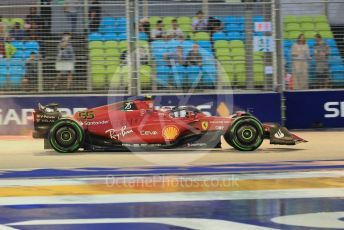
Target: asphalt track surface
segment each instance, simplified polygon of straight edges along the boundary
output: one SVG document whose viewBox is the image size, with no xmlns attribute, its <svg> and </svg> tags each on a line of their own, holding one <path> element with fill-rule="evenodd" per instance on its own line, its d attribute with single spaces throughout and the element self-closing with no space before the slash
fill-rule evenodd
<svg viewBox="0 0 344 230">
<path fill-rule="evenodd" d="M 257 150 L 253 152 L 244 152 L 236 151 L 223 142 L 222 149 L 208 150 L 172 150 L 157 152 L 80 152 L 69 154 L 61 154 L 51 150 L 43 150 L 43 140 L 26 137 L 2 137 L 0 140 L 0 170 L 32 169 L 39 168 L 64 168 L 119 167 L 123 168 L 130 167 L 157 166 L 195 166 L 240 163 L 262 163 L 288 161 L 336 160 L 344 160 L 344 132 L 339 131 L 323 132 L 293 132 L 310 142 L 304 143 L 293 146 L 284 146 L 270 145 L 268 141 L 264 141 L 263 145 Z"/>
<path fill-rule="evenodd" d="M 43 149 L 43 141 L 25 137 L 0 137 L 0 230 L 7 230 L 75 230 L 97 230 L 101 229 L 138 230 L 223 230 L 234 229 L 243 230 L 276 229 L 297 230 L 344 229 L 344 132 L 295 132 L 310 142 L 293 146 L 273 146 L 265 142 L 258 151 L 250 152 L 239 152 L 223 143 L 223 149 L 213 150 L 173 150 L 157 152 L 81 152 L 70 154 L 62 154 Z"/>
</svg>

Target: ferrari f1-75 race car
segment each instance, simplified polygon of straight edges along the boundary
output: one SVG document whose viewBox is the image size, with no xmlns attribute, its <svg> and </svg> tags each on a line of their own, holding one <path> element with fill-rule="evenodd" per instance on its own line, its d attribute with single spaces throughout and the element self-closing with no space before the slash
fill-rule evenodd
<svg viewBox="0 0 344 230">
<path fill-rule="evenodd" d="M 213 148 L 221 146 L 221 135 L 225 141 L 234 148 L 241 151 L 253 151 L 261 145 L 264 139 L 269 139 L 271 144 L 294 145 L 305 140 L 289 132 L 286 128 L 275 125 L 262 124 L 259 120 L 250 114 L 243 112 L 238 112 L 228 117 L 208 116 L 193 106 L 164 107 L 155 110 L 152 98 L 139 99 L 119 102 L 98 107 L 75 113 L 73 117 L 63 117 L 59 110 L 57 104 L 39 105 L 34 114 L 34 128 L 33 137 L 45 139 L 45 148 L 51 148 L 62 153 L 74 152 L 81 148 L 90 151 L 111 151 L 153 149 L 188 148 Z"/>
</svg>

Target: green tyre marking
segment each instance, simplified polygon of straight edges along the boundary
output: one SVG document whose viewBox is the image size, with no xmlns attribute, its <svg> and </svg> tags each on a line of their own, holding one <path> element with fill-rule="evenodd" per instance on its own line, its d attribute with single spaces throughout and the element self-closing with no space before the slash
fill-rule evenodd
<svg viewBox="0 0 344 230">
<path fill-rule="evenodd" d="M 81 146 L 83 143 L 85 137 L 83 129 L 74 121 L 72 120 L 64 119 L 56 122 L 53 126 L 49 133 L 49 141 L 54 150 L 61 153 L 68 153 L 77 151 Z M 71 146 L 66 147 L 62 146 L 56 141 L 55 134 L 56 130 L 64 126 L 65 125 L 72 127 L 76 131 L 76 135 L 77 137 L 74 144 Z"/>
<path fill-rule="evenodd" d="M 231 138 L 231 143 L 234 148 L 241 151 L 252 151 L 256 149 L 262 144 L 263 140 L 262 136 L 264 132 L 263 129 L 262 125 L 256 118 L 252 117 L 241 117 L 243 118 L 239 118 L 230 129 Z M 246 121 L 254 123 L 257 129 L 258 135 L 257 139 L 256 139 L 254 144 L 250 146 L 246 146 L 240 143 L 236 135 L 236 130 L 237 126 L 238 126 L 244 122 L 245 121 Z"/>
</svg>

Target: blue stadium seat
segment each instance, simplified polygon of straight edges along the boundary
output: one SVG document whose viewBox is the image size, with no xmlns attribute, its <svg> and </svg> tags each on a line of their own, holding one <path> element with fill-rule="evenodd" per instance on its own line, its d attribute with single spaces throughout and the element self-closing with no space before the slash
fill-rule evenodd
<svg viewBox="0 0 344 230">
<path fill-rule="evenodd" d="M 183 66 L 178 65 L 176 66 L 172 66 L 171 70 L 173 78 L 173 82 L 176 87 L 180 88 L 184 85 L 186 76 L 186 68 Z"/>
<path fill-rule="evenodd" d="M 126 33 L 122 33 L 118 35 L 118 39 L 119 41 L 126 40 L 127 40 L 127 34 Z"/>
<path fill-rule="evenodd" d="M 126 25 L 120 25 L 115 27 L 115 32 L 118 33 L 126 33 L 127 31 Z"/>
<path fill-rule="evenodd" d="M 217 32 L 212 35 L 212 39 L 213 41 L 220 40 L 227 40 L 227 35 L 223 32 Z"/>
<path fill-rule="evenodd" d="M 7 66 L 0 66 L 0 76 L 4 77 L 2 76 L 6 77 L 8 74 L 9 73 L 8 70 Z"/>
<path fill-rule="evenodd" d="M 229 16 L 225 17 L 223 21 L 224 21 L 224 24 L 237 23 L 238 18 L 234 16 Z"/>
<path fill-rule="evenodd" d="M 157 77 L 156 75 L 158 85 L 165 87 L 167 86 L 169 82 L 170 68 L 167 66 L 157 66 L 156 71 Z"/>
<path fill-rule="evenodd" d="M 238 16 L 237 18 L 237 22 L 243 24 L 245 23 L 245 17 L 243 16 Z"/>
<path fill-rule="evenodd" d="M 230 32 L 232 33 L 228 33 L 227 36 L 227 40 L 244 40 L 244 35 L 242 33 L 238 32 Z"/>
<path fill-rule="evenodd" d="M 332 47 L 336 47 L 336 41 L 333 39 L 324 39 L 324 40 L 328 46 Z"/>
<path fill-rule="evenodd" d="M 36 41 L 27 41 L 29 42 L 25 42 L 24 45 L 26 50 L 39 51 L 39 43 Z"/>
<path fill-rule="evenodd" d="M 117 34 L 111 33 L 107 33 L 103 35 L 102 40 L 105 41 L 113 41 L 118 39 L 119 38 L 115 35 Z"/>
<path fill-rule="evenodd" d="M 92 33 L 88 35 L 88 41 L 102 41 L 103 39 L 103 38 L 102 34 L 98 33 Z"/>
<path fill-rule="evenodd" d="M 27 59 L 31 56 L 30 55 L 32 52 L 36 54 L 37 56 L 39 54 L 38 50 L 25 50 L 23 58 L 26 59 Z"/>
<path fill-rule="evenodd" d="M 235 31 L 241 32 L 245 30 L 244 24 L 238 23 L 233 23 L 229 24 L 226 24 L 225 27 L 225 31 L 229 33 Z"/>
<path fill-rule="evenodd" d="M 19 41 L 12 41 L 11 44 L 12 45 L 18 50 L 19 49 L 24 49 L 25 47 L 23 42 Z"/>
<path fill-rule="evenodd" d="M 259 15 L 255 16 L 253 16 L 252 19 L 253 22 L 264 22 L 265 21 L 263 16 Z"/>
<path fill-rule="evenodd" d="M 205 65 L 202 67 L 203 73 L 202 80 L 202 84 L 205 86 L 213 86 L 215 85 L 216 77 L 216 66 L 214 65 Z"/>
<path fill-rule="evenodd" d="M 0 67 L 6 67 L 6 69 L 8 65 L 8 61 L 6 59 L 2 58 L 1 60 L 0 58 Z"/>
<path fill-rule="evenodd" d="M 308 38 L 307 43 L 308 46 L 313 48 L 316 42 L 315 39 L 309 39 Z"/>
<path fill-rule="evenodd" d="M 201 68 L 197 66 L 188 66 L 187 69 L 188 82 L 191 87 L 196 87 L 198 84 L 201 78 L 202 74 Z"/>
<path fill-rule="evenodd" d="M 18 87 L 21 85 L 22 80 L 25 73 L 25 69 L 23 67 L 19 66 L 10 66 L 9 71 L 10 79 L 9 77 L 9 82 L 11 86 Z"/>
<path fill-rule="evenodd" d="M 104 17 L 101 19 L 100 26 L 101 27 L 110 27 L 110 26 L 114 27 L 116 22 L 115 18 L 111 17 Z"/>
<path fill-rule="evenodd" d="M 332 66 L 331 69 L 331 79 L 334 84 L 343 84 L 344 78 L 344 65 L 339 65 L 335 66 Z"/>
<path fill-rule="evenodd" d="M 7 61 L 8 66 L 19 66 L 23 68 L 25 67 L 25 61 L 18 59 L 11 59 Z"/>
<path fill-rule="evenodd" d="M 13 58 L 20 59 L 24 59 L 25 57 L 25 52 L 22 50 L 17 50 L 13 56 L 11 57 Z"/>
<path fill-rule="evenodd" d="M 122 25 L 126 25 L 127 23 L 127 19 L 124 17 L 120 17 L 116 19 L 116 26 Z"/>
<path fill-rule="evenodd" d="M 212 46 L 210 41 L 199 41 L 197 42 L 200 48 L 203 49 L 204 49 L 208 52 L 212 52 Z"/>
<path fill-rule="evenodd" d="M 332 66 L 336 66 L 343 65 L 343 62 L 340 56 L 330 56 L 329 59 L 329 65 Z"/>
<path fill-rule="evenodd" d="M 115 33 L 116 31 L 115 27 L 113 26 L 102 26 L 104 27 L 99 27 L 99 28 L 98 32 L 101 33 Z"/>
<path fill-rule="evenodd" d="M 330 56 L 339 56 L 340 58 L 340 52 L 338 48 L 336 47 L 330 47 Z"/>
<path fill-rule="evenodd" d="M 147 41 L 149 39 L 148 35 L 144 32 L 140 32 L 139 35 L 139 40 L 142 40 Z"/>
</svg>

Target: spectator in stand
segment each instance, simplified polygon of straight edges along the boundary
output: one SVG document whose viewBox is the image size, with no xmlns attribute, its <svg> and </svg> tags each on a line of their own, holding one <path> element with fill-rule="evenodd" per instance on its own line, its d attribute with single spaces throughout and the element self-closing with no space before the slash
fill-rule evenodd
<svg viewBox="0 0 344 230">
<path fill-rule="evenodd" d="M 76 33 L 77 28 L 78 12 L 78 4 L 80 4 L 79 0 L 64 0 L 64 10 L 67 16 L 70 27 L 72 33 Z"/>
<path fill-rule="evenodd" d="M 37 90 L 38 76 L 38 63 L 36 58 L 36 54 L 33 52 L 31 52 L 30 55 L 29 59 L 25 62 L 26 73 L 23 79 L 22 84 L 24 90 L 27 91 L 31 90 L 35 91 Z"/>
<path fill-rule="evenodd" d="M 7 40 L 8 37 L 7 28 L 6 24 L 2 21 L 2 16 L 0 16 L 0 40 L 3 41 Z"/>
<path fill-rule="evenodd" d="M 70 33 L 65 33 L 61 41 L 58 46 L 58 52 L 56 64 L 56 69 L 58 73 L 54 87 L 54 89 L 58 89 L 57 88 L 61 79 L 64 75 L 67 75 L 67 87 L 68 91 L 71 88 L 72 80 L 74 69 L 75 56 L 73 47 L 70 41 L 71 37 Z"/>
<path fill-rule="evenodd" d="M 41 31 L 40 30 L 43 19 L 37 14 L 37 9 L 36 7 L 32 7 L 30 8 L 30 12 L 27 16 L 26 15 L 24 28 L 25 32 L 25 36 L 26 36 L 28 40 L 37 40 L 39 36 Z"/>
<path fill-rule="evenodd" d="M 188 54 L 187 57 L 186 61 L 188 66 L 197 66 L 201 67 L 202 65 L 202 57 L 199 51 L 199 46 L 198 44 L 194 44 Z"/>
<path fill-rule="evenodd" d="M 316 43 L 314 46 L 314 55 L 316 62 L 316 71 L 317 83 L 316 87 L 321 88 L 327 88 L 329 87 L 329 83 L 328 62 L 329 48 L 328 46 L 323 40 L 321 35 L 319 34 L 315 34 Z"/>
<path fill-rule="evenodd" d="M 294 89 L 298 90 L 307 89 L 308 89 L 308 62 L 310 59 L 310 55 L 309 48 L 306 42 L 306 40 L 304 34 L 300 34 L 298 37 L 296 42 L 292 47 L 293 67 L 292 66 L 293 71 L 293 75 Z"/>
<path fill-rule="evenodd" d="M 207 23 L 208 25 L 207 19 L 204 18 L 204 14 L 201 10 L 196 13 L 196 17 L 193 21 L 192 24 L 192 28 L 193 32 L 200 32 L 207 31 Z"/>
<path fill-rule="evenodd" d="M 101 18 L 102 10 L 100 4 L 98 0 L 93 0 L 90 5 L 89 10 L 89 28 L 90 32 L 97 32 L 99 27 Z"/>
<path fill-rule="evenodd" d="M 41 6 L 40 10 L 42 21 L 42 26 L 43 32 L 45 36 L 49 36 L 51 32 L 51 23 L 52 11 L 51 4 L 52 0 L 41 0 Z"/>
<path fill-rule="evenodd" d="M 177 23 L 177 19 L 173 19 L 172 22 L 171 28 L 167 31 L 167 34 L 170 35 L 172 39 L 176 39 L 180 36 L 184 36 L 184 35 L 183 31 L 179 28 Z"/>
<path fill-rule="evenodd" d="M 161 20 L 157 21 L 156 27 L 152 30 L 151 35 L 151 39 L 154 40 L 162 39 L 164 36 L 163 26 L 163 22 L 164 21 Z"/>
<path fill-rule="evenodd" d="M 208 18 L 207 29 L 210 34 L 210 37 L 212 37 L 212 34 L 218 32 L 222 30 L 224 26 L 222 22 L 218 19 L 214 17 L 210 17 Z"/>
<path fill-rule="evenodd" d="M 183 47 L 181 46 L 177 46 L 175 52 L 171 53 L 168 53 L 164 54 L 164 58 L 166 62 L 167 62 L 170 67 L 178 65 L 185 65 L 185 62 L 183 52 Z"/>
<path fill-rule="evenodd" d="M 146 35 L 149 37 L 147 38 L 151 38 L 150 30 L 150 26 L 149 19 L 146 17 L 142 18 L 139 22 L 139 32 L 143 32 L 147 34 Z"/>
<path fill-rule="evenodd" d="M 20 23 L 16 22 L 11 31 L 10 32 L 10 36 L 12 40 L 23 40 L 25 35 L 24 31 L 21 27 Z"/>
</svg>

